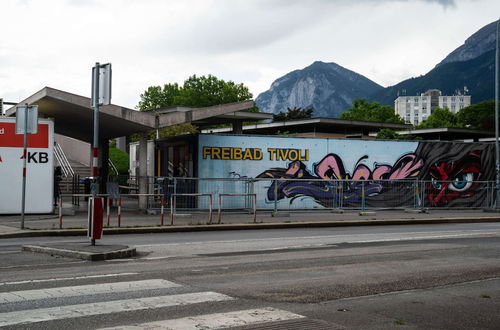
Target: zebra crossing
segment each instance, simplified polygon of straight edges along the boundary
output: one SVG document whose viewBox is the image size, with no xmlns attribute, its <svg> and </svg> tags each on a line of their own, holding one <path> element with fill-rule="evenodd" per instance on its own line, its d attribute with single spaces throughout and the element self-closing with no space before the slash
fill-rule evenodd
<svg viewBox="0 0 500 330">
<path fill-rule="evenodd" d="M 0 328 L 9 327 L 33 329 L 38 328 L 52 328 L 49 322 L 86 322 L 85 317 L 97 317 L 105 318 L 116 313 L 128 313 L 142 311 L 154 312 L 161 310 L 161 318 L 151 321 L 146 317 L 137 322 L 133 319 L 122 320 L 117 318 L 118 323 L 101 327 L 93 325 L 89 328 L 116 329 L 223 329 L 302 319 L 306 317 L 291 312 L 266 306 L 261 308 L 231 308 L 238 299 L 224 294 L 211 291 L 199 291 L 190 287 L 162 279 L 132 280 L 128 281 L 116 274 L 109 283 L 110 276 L 105 275 L 101 277 L 108 282 L 88 284 L 79 281 L 90 281 L 85 277 L 75 277 L 69 281 L 72 285 L 64 286 L 67 281 L 47 280 L 29 282 L 31 289 L 9 290 L 9 286 L 15 287 L 27 281 L 0 283 L 0 311 Z M 213 309 L 214 304 L 227 302 L 222 311 L 204 314 L 200 305 L 207 304 Z M 169 308 L 175 308 L 184 306 L 190 315 L 179 317 L 174 313 L 169 313 Z M 34 286 L 47 286 L 48 282 L 50 287 L 40 288 L 31 288 Z M 99 276 L 91 276 L 92 280 L 99 280 Z"/>
</svg>

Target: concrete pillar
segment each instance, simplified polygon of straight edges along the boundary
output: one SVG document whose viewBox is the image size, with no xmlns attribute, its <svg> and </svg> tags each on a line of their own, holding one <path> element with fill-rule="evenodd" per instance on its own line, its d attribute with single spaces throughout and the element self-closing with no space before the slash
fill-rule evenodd
<svg viewBox="0 0 500 330">
<path fill-rule="evenodd" d="M 232 122 L 232 133 L 235 134 L 242 134 L 243 132 L 242 128 L 243 124 L 243 122 L 239 120 L 236 120 Z"/>
<path fill-rule="evenodd" d="M 122 137 L 120 137 L 116 138 L 116 147 L 122 151 L 125 152 L 127 152 L 127 146 L 126 137 L 124 136 Z"/>
<path fill-rule="evenodd" d="M 139 194 L 146 194 L 148 189 L 147 174 L 147 132 L 139 133 L 139 171 L 138 176 Z M 139 210 L 147 210 L 147 196 L 139 196 Z"/>
</svg>

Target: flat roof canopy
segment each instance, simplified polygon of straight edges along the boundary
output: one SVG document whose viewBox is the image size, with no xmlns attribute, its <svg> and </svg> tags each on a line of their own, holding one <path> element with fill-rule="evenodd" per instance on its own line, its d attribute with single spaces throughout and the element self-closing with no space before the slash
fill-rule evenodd
<svg viewBox="0 0 500 330">
<path fill-rule="evenodd" d="M 430 128 L 428 129 L 419 129 L 404 131 L 398 131 L 397 133 L 401 135 L 412 135 L 419 136 L 426 140 L 450 140 L 448 141 L 457 140 L 472 139 L 477 141 L 482 138 L 488 138 L 494 136 L 494 132 L 478 130 L 474 130 L 465 128 Z"/>
<path fill-rule="evenodd" d="M 265 123 L 250 125 L 245 125 L 243 128 L 243 132 L 249 134 L 276 134 L 277 131 L 289 130 L 297 133 L 324 132 L 348 134 L 359 133 L 361 132 L 366 135 L 372 131 L 377 131 L 383 128 L 387 128 L 395 130 L 407 129 L 413 126 L 406 124 L 398 124 L 362 121 L 342 120 L 344 119 L 317 117 L 319 118 L 304 119 Z M 228 128 L 210 129 L 210 131 L 214 133 L 226 133 L 231 130 Z"/>
<path fill-rule="evenodd" d="M 188 122 L 192 122 L 247 109 L 253 107 L 253 101 L 240 102 L 203 108 L 186 108 L 181 112 L 170 112 L 162 113 L 155 111 L 139 111 L 115 105 L 100 106 L 99 127 L 99 135 L 101 139 L 109 139 L 129 135 L 134 133 L 145 132 L 155 129 Z M 46 87 L 22 101 L 17 105 L 34 104 L 39 106 L 39 116 L 45 118 L 52 118 L 54 121 L 55 133 L 91 143 L 93 138 L 93 121 L 94 111 L 91 105 L 90 98 L 47 87 Z M 14 116 L 16 111 L 15 106 L 6 111 L 6 116 Z"/>
</svg>

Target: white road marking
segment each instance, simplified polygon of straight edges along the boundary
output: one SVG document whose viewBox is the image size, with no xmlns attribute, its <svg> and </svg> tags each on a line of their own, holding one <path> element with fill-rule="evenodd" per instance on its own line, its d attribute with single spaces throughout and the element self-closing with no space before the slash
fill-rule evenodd
<svg viewBox="0 0 500 330">
<path fill-rule="evenodd" d="M 0 269 L 4 269 L 23 268 L 29 268 L 47 266 L 52 266 L 55 264 L 51 263 L 47 263 L 43 264 L 25 264 L 8 266 L 0 267 Z M 78 263 L 83 263 L 88 262 L 83 260 L 81 261 L 69 261 L 62 263 L 58 264 L 58 266 L 67 265 L 71 264 L 72 265 Z"/>
<path fill-rule="evenodd" d="M 174 295 L 112 301 L 64 306 L 11 312 L 4 313 L 0 313 L 0 327 L 23 324 L 27 324 L 48 321 L 73 318 L 96 315 L 151 309 L 208 302 L 225 301 L 234 299 L 232 297 L 214 292 L 200 292 L 196 293 L 191 293 Z"/>
<path fill-rule="evenodd" d="M 96 275 L 82 276 L 74 277 L 52 278 L 48 279 L 30 280 L 6 282 L 4 282 L 0 283 L 0 286 L 7 285 L 15 285 L 22 284 L 35 283 L 39 283 L 57 281 L 75 280 L 101 278 L 112 277 L 125 276 L 136 275 L 139 273 L 135 273 L 131 272 L 129 273 L 124 273 L 108 274 Z"/>
<path fill-rule="evenodd" d="M 96 284 L 75 286 L 42 289 L 7 292 L 0 293 L 0 303 L 11 303 L 16 302 L 38 300 L 50 298 L 72 297 L 108 293 L 113 293 L 137 291 L 163 288 L 180 287 L 181 285 L 165 280 L 159 279 L 154 279 L 152 280 L 132 281 Z"/>
<path fill-rule="evenodd" d="M 304 318 L 304 316 L 286 311 L 272 308 L 256 309 L 246 310 L 224 313 L 218 313 L 161 321 L 152 322 L 133 325 L 108 328 L 100 330 L 129 330 L 150 329 L 161 330 L 159 329 L 178 330 L 221 329 L 226 328 L 273 322 Z"/>
<path fill-rule="evenodd" d="M 138 250 L 146 251 L 151 253 L 147 258 L 175 257 L 190 256 L 203 254 L 254 251 L 264 251 L 285 249 L 292 248 L 306 248 L 328 246 L 335 244 L 346 243 L 362 243 L 379 242 L 402 241 L 411 241 L 427 239 L 439 239 L 469 237 L 500 236 L 500 229 L 479 230 L 475 229 L 467 230 L 461 229 L 459 230 L 427 231 L 416 231 L 401 233 L 378 233 L 327 235 L 277 238 L 253 239 L 229 240 L 220 240 L 196 242 L 154 244 L 142 245 L 135 245 Z"/>
</svg>

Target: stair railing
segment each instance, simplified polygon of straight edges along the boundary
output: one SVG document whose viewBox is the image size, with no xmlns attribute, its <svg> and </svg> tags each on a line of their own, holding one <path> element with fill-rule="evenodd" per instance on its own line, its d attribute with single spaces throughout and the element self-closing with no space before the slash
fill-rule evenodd
<svg viewBox="0 0 500 330">
<path fill-rule="evenodd" d="M 62 173 L 64 177 L 73 177 L 75 173 L 64 152 L 60 146 L 57 142 L 54 142 L 54 154 L 56 158 L 56 159 L 61 167 Z"/>
<path fill-rule="evenodd" d="M 108 158 L 108 164 L 110 168 L 114 173 L 117 177 L 119 174 L 118 170 L 117 168 L 111 159 L 112 158 Z"/>
</svg>

